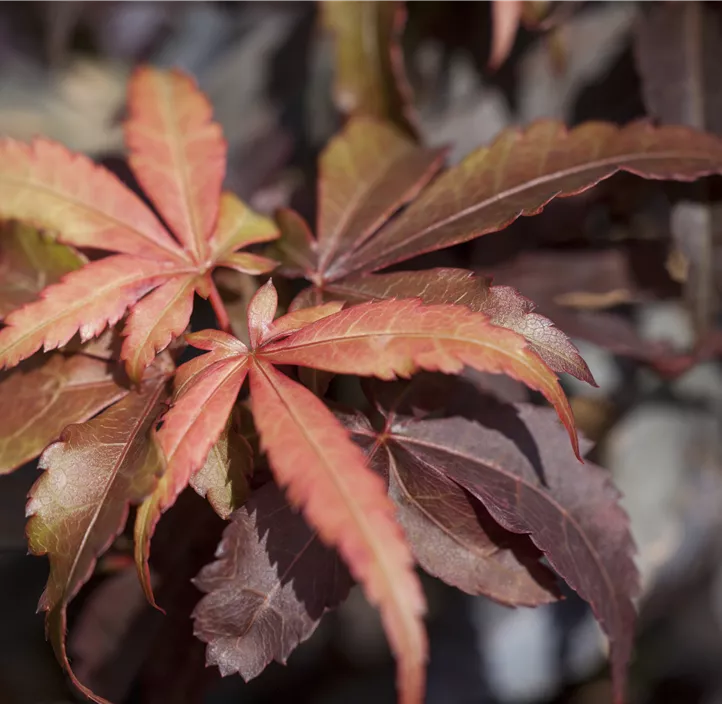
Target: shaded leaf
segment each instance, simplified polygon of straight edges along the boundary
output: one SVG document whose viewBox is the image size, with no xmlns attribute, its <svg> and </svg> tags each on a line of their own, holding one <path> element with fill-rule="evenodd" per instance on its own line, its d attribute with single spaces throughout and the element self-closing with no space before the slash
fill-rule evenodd
<svg viewBox="0 0 722 704">
<path fill-rule="evenodd" d="M 640 17 L 637 26 L 635 47 L 637 63 L 642 77 L 643 94 L 648 112 L 662 122 L 687 125 L 722 136 L 722 78 L 719 69 L 722 58 L 722 17 L 715 7 L 703 2 L 667 3 L 654 6 Z M 719 306 L 719 279 L 722 274 L 722 204 L 708 203 L 708 185 L 703 183 L 696 190 L 701 203 L 679 203 L 674 209 L 671 224 L 677 247 L 689 265 L 686 287 L 686 296 L 693 310 L 697 329 L 700 334 L 707 333 Z"/>
<path fill-rule="evenodd" d="M 49 443 L 57 439 L 66 425 L 84 422 L 126 394 L 127 390 L 115 378 L 115 365 L 83 355 L 67 357 L 57 353 L 40 360 L 32 360 L 0 378 L 0 415 L 3 419 L 0 432 L 0 474 L 9 472 L 38 456 Z"/>
<path fill-rule="evenodd" d="M 722 171 L 722 142 L 712 136 L 681 127 L 653 127 L 643 122 L 632 123 L 621 129 L 607 123 L 591 122 L 569 130 L 554 121 L 538 121 L 522 131 L 509 129 L 501 133 L 489 147 L 483 147 L 471 153 L 457 166 L 447 171 L 419 196 L 409 207 L 358 250 L 348 268 L 358 272 L 376 270 L 419 254 L 447 247 L 504 228 L 519 216 L 537 214 L 552 198 L 577 195 L 619 171 L 627 171 L 648 178 L 688 181 Z M 329 279 L 348 273 L 329 270 Z"/>
<path fill-rule="evenodd" d="M 244 504 L 250 493 L 249 480 L 253 470 L 253 454 L 248 442 L 229 423 L 221 436 L 211 449 L 201 470 L 190 479 L 190 484 L 197 493 L 206 497 L 213 508 L 221 518 L 228 519 L 233 512 Z"/>
<path fill-rule="evenodd" d="M 8 223 L 0 228 L 0 320 L 13 310 L 37 298 L 40 293 L 47 285 L 58 283 L 63 275 L 81 267 L 85 262 L 84 258 L 70 248 L 59 244 L 49 237 L 31 227 L 25 226 L 19 223 Z"/>
<path fill-rule="evenodd" d="M 551 320 L 533 312 L 535 305 L 509 286 L 490 286 L 489 282 L 469 271 L 457 269 L 431 269 L 417 272 L 403 272 L 350 277 L 328 285 L 325 290 L 356 303 L 371 300 L 418 297 L 425 303 L 465 305 L 473 311 L 485 313 L 493 324 L 510 329 L 524 336 L 531 347 L 553 371 L 566 372 L 580 379 L 595 384 L 592 375 L 577 349 L 565 334 L 555 327 Z"/>
<path fill-rule="evenodd" d="M 310 276 L 316 271 L 318 264 L 316 249 L 316 242 L 307 223 L 300 214 L 289 208 L 282 208 L 276 214 L 276 221 L 280 230 L 280 237 L 268 248 L 267 253 L 281 262 L 280 270 L 284 275 L 297 277 L 306 275 Z"/>
<path fill-rule="evenodd" d="M 427 644 L 422 620 L 425 604 L 420 584 L 413 570 L 413 558 L 393 517 L 394 511 L 382 481 L 366 467 L 363 455 L 325 405 L 304 387 L 259 361 L 250 370 L 252 409 L 263 447 L 268 454 L 274 475 L 281 486 L 287 489 L 288 502 L 302 509 L 306 518 L 327 545 L 336 547 L 371 603 L 379 608 L 386 633 L 397 661 L 397 685 L 401 704 L 419 704 L 423 699 Z"/>
<path fill-rule="evenodd" d="M 353 417 L 341 414 L 341 419 L 350 430 L 355 441 L 370 453 L 370 466 L 385 478 L 389 487 L 389 495 L 397 506 L 397 519 L 403 528 L 418 563 L 429 573 L 470 594 L 486 596 L 506 605 L 537 605 L 554 601 L 558 596 L 555 576 L 539 563 L 540 554 L 527 537 L 507 532 L 494 521 L 480 503 L 455 483 L 436 470 L 416 461 L 413 455 L 395 443 L 393 435 L 378 434 L 360 414 Z M 460 384 L 452 383 L 435 388 L 436 392 L 447 393 Z M 387 429 L 392 421 L 388 418 Z"/>
<path fill-rule="evenodd" d="M 58 658 L 81 690 L 96 701 L 102 701 L 77 682 L 72 674 L 65 651 L 65 607 L 91 574 L 97 557 L 105 551 L 124 526 L 130 503 L 138 503 L 152 490 L 161 468 L 158 455 L 150 438 L 150 430 L 160 410 L 167 379 L 161 374 L 88 423 L 68 426 L 60 441 L 50 446 L 42 455 L 40 465 L 45 471 L 30 492 L 27 513 L 30 518 L 27 528 L 29 547 L 35 555 L 49 554 L 51 568 L 47 586 L 40 600 L 39 608 L 48 612 L 47 630 Z"/>
<path fill-rule="evenodd" d="M 391 120 L 412 135 L 417 131 L 411 107 L 411 92 L 405 75 L 400 40 L 406 18 L 405 6 L 400 2 L 358 2 L 343 0 L 321 5 L 322 22 L 334 39 L 335 70 L 334 101 L 343 114 L 368 116 Z"/>
<path fill-rule="evenodd" d="M 267 484 L 255 492 L 247 504 L 233 515 L 216 555 L 217 561 L 203 568 L 194 583 L 206 594 L 194 611 L 195 635 L 208 644 L 206 659 L 208 665 L 217 665 L 223 675 L 239 672 L 246 681 L 256 676 L 273 660 L 284 664 L 297 645 L 310 637 L 326 611 L 345 600 L 352 582 L 345 567 L 334 552 L 325 548 L 300 515 L 289 507 L 280 491 L 272 484 Z"/>
<path fill-rule="evenodd" d="M 441 398 L 426 398 L 426 415 L 410 416 L 394 413 L 386 432 L 392 442 L 413 458 L 414 466 L 424 466 L 428 472 L 440 472 L 478 498 L 496 521 L 509 531 L 529 535 L 539 549 L 543 551 L 552 567 L 588 602 L 610 639 L 612 668 L 616 699 L 622 702 L 626 678 L 626 668 L 631 652 L 635 614 L 632 600 L 638 592 L 639 576 L 631 556 L 634 549 L 627 516 L 618 504 L 619 496 L 606 471 L 592 464 L 580 465 L 569 451 L 564 437 L 549 410 L 522 404 L 505 405 L 479 395 L 473 404 L 465 403 L 461 409 L 454 409 L 454 396 L 450 393 Z M 443 417 L 435 417 L 428 412 L 437 407 Z"/>
</svg>

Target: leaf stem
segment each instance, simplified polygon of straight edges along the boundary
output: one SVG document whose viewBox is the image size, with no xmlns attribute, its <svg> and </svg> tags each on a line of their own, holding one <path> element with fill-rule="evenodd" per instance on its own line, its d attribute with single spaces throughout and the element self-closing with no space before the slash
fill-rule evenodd
<svg viewBox="0 0 722 704">
<path fill-rule="evenodd" d="M 231 326 L 230 319 L 217 287 L 211 277 L 209 277 L 210 283 L 210 290 L 209 299 L 220 327 L 225 332 L 231 332 Z"/>
</svg>

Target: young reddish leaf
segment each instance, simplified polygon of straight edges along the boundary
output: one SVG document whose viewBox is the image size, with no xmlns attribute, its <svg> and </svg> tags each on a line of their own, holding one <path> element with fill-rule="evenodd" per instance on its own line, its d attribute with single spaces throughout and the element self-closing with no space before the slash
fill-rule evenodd
<svg viewBox="0 0 722 704">
<path fill-rule="evenodd" d="M 653 127 L 643 122 L 636 122 L 622 128 L 599 122 L 586 123 L 569 131 L 557 122 L 540 120 L 523 130 L 509 129 L 501 133 L 490 146 L 475 150 L 457 166 L 447 171 L 419 196 L 408 208 L 361 247 L 343 270 L 329 270 L 328 278 L 333 279 L 349 273 L 376 270 L 419 254 L 447 247 L 504 228 L 519 216 L 538 214 L 552 198 L 579 194 L 619 171 L 627 171 L 646 178 L 688 181 L 722 171 L 722 141 L 710 135 L 681 127 Z"/>
<path fill-rule="evenodd" d="M 107 327 L 115 324 L 124 314 L 128 306 L 134 303 L 160 282 L 177 272 L 167 264 L 165 270 L 157 261 L 124 255 L 115 255 L 91 263 L 65 276 L 61 282 L 45 289 L 38 300 L 12 312 L 5 320 L 8 326 L 0 331 L 0 369 L 13 366 L 41 349 L 48 351 L 64 345 L 79 331 L 82 342 L 95 337 Z"/>
<path fill-rule="evenodd" d="M 622 702 L 626 676 L 626 668 L 631 652 L 635 614 L 632 600 L 639 590 L 639 576 L 631 556 L 633 549 L 627 516 L 618 504 L 619 497 L 607 472 L 592 464 L 582 465 L 575 461 L 549 410 L 522 404 L 509 406 L 479 396 L 478 402 L 458 415 L 448 409 L 447 417 L 418 419 L 410 416 L 397 416 L 388 431 L 391 441 L 413 456 L 414 462 L 430 471 L 443 473 L 479 499 L 497 522 L 512 532 L 527 534 L 544 553 L 552 566 L 592 607 L 611 643 L 611 657 L 616 701 Z"/>
<path fill-rule="evenodd" d="M 280 491 L 271 482 L 255 492 L 247 504 L 234 514 L 219 546 L 215 562 L 203 568 L 194 584 L 206 594 L 194 610 L 195 635 L 208 645 L 206 659 L 208 665 L 216 665 L 224 676 L 238 671 L 246 681 L 256 676 L 273 660 L 284 664 L 296 646 L 310 637 L 326 611 L 337 606 L 346 598 L 351 584 L 350 576 L 334 551 L 325 548 L 301 516 L 289 507 Z"/>
<path fill-rule="evenodd" d="M 644 99 L 648 113 L 663 123 L 686 125 L 722 136 L 722 79 L 719 68 L 722 57 L 722 28 L 716 7 L 697 2 L 685 3 L 668 3 L 653 7 L 639 17 L 635 44 L 637 65 L 641 76 Z M 686 297 L 692 310 L 698 334 L 704 336 L 712 325 L 720 305 L 719 283 L 722 267 L 719 263 L 722 250 L 722 205 L 710 201 L 708 184 L 702 183 L 696 190 L 697 202 L 679 202 L 672 211 L 671 227 L 677 249 L 688 263 L 685 285 Z"/>
<path fill-rule="evenodd" d="M 173 339 L 181 335 L 188 326 L 192 312 L 194 292 L 198 284 L 198 278 L 192 274 L 171 278 L 135 305 L 127 320 L 123 333 L 125 337 L 120 357 L 125 360 L 129 376 L 135 381 L 139 381 L 148 365 L 150 365 L 158 352 L 165 349 Z"/>
<path fill-rule="evenodd" d="M 380 609 L 383 623 L 398 664 L 398 685 L 400 700 L 403 704 L 421 704 L 424 691 L 424 668 L 428 651 L 422 620 L 425 606 L 420 584 L 413 570 L 413 558 L 393 517 L 395 509 L 387 496 L 383 482 L 366 467 L 363 455 L 325 405 L 304 387 L 278 372 L 268 364 L 258 361 L 251 367 L 250 374 L 252 409 L 262 443 L 268 454 L 273 472 L 280 485 L 287 488 L 289 502 L 303 510 L 305 516 L 326 544 L 337 548 L 353 575 L 361 584 L 369 601 Z"/>
<path fill-rule="evenodd" d="M 215 362 L 246 354 L 248 349 L 240 340 L 227 333 L 215 330 L 205 330 L 186 335 L 186 340 L 189 344 L 198 349 L 209 351 L 210 354 L 197 357 L 184 364 L 177 370 L 175 378 L 175 397 L 178 398 L 184 394 L 188 386 L 213 366 Z"/>
<path fill-rule="evenodd" d="M 6 139 L 0 141 L 0 218 L 24 221 L 59 234 L 61 242 L 80 247 L 92 247 L 157 259 L 179 261 L 183 253 L 149 209 L 112 174 L 81 155 L 73 154 L 61 145 L 44 140 L 35 140 L 30 146 Z"/>
<path fill-rule="evenodd" d="M 442 166 L 445 150 L 420 148 L 392 127 L 376 120 L 360 118 L 350 122 L 343 132 L 334 137 L 322 153 L 320 160 L 319 196 L 317 233 L 320 271 L 324 270 L 335 259 L 361 246 L 394 212 L 414 198 Z"/>
<path fill-rule="evenodd" d="M 394 443 L 393 435 L 377 434 L 359 413 L 354 416 L 341 415 L 341 419 L 351 432 L 354 439 L 369 453 L 370 466 L 385 478 L 389 486 L 389 495 L 397 506 L 397 519 L 403 528 L 416 559 L 425 571 L 470 594 L 486 596 L 504 604 L 532 606 L 551 602 L 558 598 L 555 576 L 539 562 L 540 553 L 527 536 L 516 535 L 502 529 L 479 503 L 464 490 L 437 470 L 417 462 L 413 455 Z M 387 430 L 392 428 L 390 413 Z"/>
<path fill-rule="evenodd" d="M 259 345 L 269 332 L 272 325 L 277 310 L 278 300 L 277 292 L 270 279 L 264 286 L 260 287 L 249 303 L 247 314 L 247 322 L 250 339 L 251 347 L 254 348 Z"/>
<path fill-rule="evenodd" d="M 122 529 L 127 516 L 129 503 L 137 503 L 152 490 L 161 467 L 158 455 L 150 437 L 150 429 L 160 409 L 167 378 L 161 375 L 145 383 L 141 390 L 135 391 L 93 420 L 83 424 L 68 426 L 58 443 L 51 445 L 43 454 L 40 463 L 45 472 L 31 489 L 27 512 L 30 518 L 27 529 L 30 550 L 37 555 L 49 554 L 51 568 L 47 586 L 41 598 L 39 608 L 48 612 L 48 633 L 59 660 L 85 694 L 96 701 L 103 701 L 84 688 L 74 679 L 65 651 L 65 611 L 67 604 L 91 575 L 97 557 L 104 552 Z"/>
<path fill-rule="evenodd" d="M 356 306 L 313 323 L 285 339 L 270 344 L 257 354 L 273 364 L 293 364 L 311 367 L 337 373 L 376 377 L 387 380 L 409 376 L 419 369 L 457 374 L 467 365 L 480 371 L 506 374 L 541 392 L 554 406 L 567 429 L 577 456 L 578 444 L 572 412 L 556 377 L 536 353 L 530 350 L 522 336 L 512 331 L 491 324 L 487 316 L 460 306 L 438 305 L 423 305 L 417 300 L 392 300 Z"/>
<path fill-rule="evenodd" d="M 36 299 L 40 293 L 47 285 L 58 283 L 62 276 L 84 265 L 85 259 L 69 247 L 62 245 L 35 229 L 12 221 L 0 227 L 0 320 L 13 310 Z"/>
<path fill-rule="evenodd" d="M 207 355 L 203 358 L 208 365 L 192 377 L 192 383 L 184 383 L 182 395 L 177 392 L 172 411 L 164 417 L 162 426 L 157 433 L 157 441 L 165 462 L 165 471 L 154 492 L 144 501 L 137 514 L 135 529 L 136 564 L 144 590 L 151 603 L 155 605 L 152 595 L 147 562 L 149 554 L 151 537 L 162 514 L 173 505 L 194 474 L 201 470 L 211 449 L 221 436 L 239 391 L 247 373 L 246 357 L 231 357 L 217 361 Z"/>
<path fill-rule="evenodd" d="M 191 78 L 177 71 L 166 72 L 143 67 L 137 70 L 130 81 L 129 94 L 130 118 L 125 126 L 126 142 L 130 151 L 129 161 L 136 177 L 172 230 L 196 262 L 204 262 L 210 253 L 208 244 L 217 220 L 221 189 L 226 167 L 226 145 L 220 126 L 212 121 L 212 107 Z"/>
<path fill-rule="evenodd" d="M 405 6 L 400 2 L 356 2 L 344 0 L 321 5 L 323 25 L 334 37 L 335 61 L 334 99 L 340 111 L 347 114 L 368 116 L 391 120 L 413 136 L 416 132 L 415 119 L 411 106 L 411 91 L 405 75 L 400 40 L 406 18 Z"/>
<path fill-rule="evenodd" d="M 247 441 L 235 430 L 229 422 L 217 442 L 213 445 L 201 470 L 191 478 L 190 485 L 200 495 L 206 497 L 213 508 L 221 518 L 228 519 L 233 512 L 244 504 L 250 493 L 249 480 L 253 470 L 253 452 Z"/>
<path fill-rule="evenodd" d="M 430 270 L 350 277 L 328 285 L 325 291 L 356 303 L 371 300 L 418 297 L 427 304 L 447 304 L 464 305 L 476 312 L 486 313 L 493 324 L 508 328 L 524 336 L 531 347 L 553 371 L 560 373 L 565 372 L 594 385 L 592 375 L 577 349 L 565 334 L 555 326 L 551 320 L 533 312 L 535 304 L 508 286 L 490 286 L 488 281 L 466 270 L 454 269 L 430 269 Z"/>
<path fill-rule="evenodd" d="M 492 47 L 489 59 L 489 68 L 498 69 L 507 59 L 513 47 L 522 17 L 524 3 L 520 0 L 494 0 L 491 4 L 493 26 L 492 37 Z"/>
<path fill-rule="evenodd" d="M 126 394 L 127 390 L 115 379 L 114 366 L 104 361 L 83 355 L 65 356 L 55 353 L 42 360 L 34 360 L 5 375 L 0 381 L 0 416 L 3 420 L 0 432 L 0 474 L 7 473 L 38 456 L 49 443 L 57 439 L 66 425 L 84 422 Z"/>
<path fill-rule="evenodd" d="M 228 326 L 228 317 L 210 274 L 219 265 L 257 272 L 270 270 L 276 263 L 259 255 L 238 254 L 235 250 L 250 243 L 268 241 L 278 235 L 273 222 L 253 213 L 232 195 L 225 195 L 219 221 L 221 185 L 225 168 L 225 145 L 218 125 L 210 122 L 210 105 L 191 80 L 177 72 L 168 73 L 144 68 L 138 70 L 130 83 L 131 118 L 127 126 L 131 167 L 183 244 L 182 249 L 162 227 L 152 212 L 114 177 L 56 145 L 37 141 L 31 148 L 11 142 L 0 142 L 0 156 L 4 158 L 0 171 L 0 217 L 26 220 L 57 232 L 61 242 L 126 254 L 93 262 L 42 293 L 42 299 L 12 313 L 7 320 L 9 327 L 0 332 L 0 368 L 14 365 L 42 347 L 47 350 L 65 344 L 79 329 L 82 341 L 91 338 L 116 321 L 145 294 L 170 279 L 166 286 L 140 303 L 131 318 L 121 353 L 131 377 L 137 380 L 156 354 L 187 327 L 195 288 L 203 297 L 209 297 L 222 327 Z"/>
</svg>

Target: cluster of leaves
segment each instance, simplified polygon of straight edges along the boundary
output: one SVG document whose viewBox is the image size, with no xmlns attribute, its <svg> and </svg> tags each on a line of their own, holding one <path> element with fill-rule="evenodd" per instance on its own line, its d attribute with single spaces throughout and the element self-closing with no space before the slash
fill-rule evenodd
<svg viewBox="0 0 722 704">
<path fill-rule="evenodd" d="M 65 647 L 66 608 L 126 523 L 130 505 L 135 505 L 135 561 L 146 596 L 154 604 L 149 565 L 150 542 L 159 520 L 190 484 L 228 524 L 215 561 L 203 569 L 195 583 L 206 594 L 195 609 L 195 632 L 207 644 L 207 660 L 225 674 L 258 675 L 272 659 L 283 662 L 356 582 L 379 611 L 398 666 L 399 701 L 422 702 L 427 645 L 423 624 L 425 602 L 415 565 L 460 589 L 510 605 L 539 605 L 558 599 L 557 575 L 589 602 L 609 638 L 616 697 L 621 702 L 632 644 L 637 578 L 626 517 L 604 469 L 579 461 L 589 445 L 577 437 L 573 415 L 556 374 L 565 373 L 595 383 L 572 341 L 514 289 L 461 269 L 376 271 L 504 228 L 520 216 L 538 214 L 552 198 L 576 195 L 621 170 L 652 179 L 693 180 L 722 170 L 722 141 L 691 128 L 587 123 L 570 131 L 554 121 L 506 131 L 454 167 L 442 171 L 445 152 L 416 144 L 412 119 L 396 98 L 364 112 L 357 63 L 339 60 L 342 101 L 358 112 L 320 155 L 316 234 L 297 212 L 283 209 L 274 221 L 253 212 L 232 194 L 222 192 L 226 148 L 210 107 L 191 79 L 179 73 L 140 68 L 131 78 L 126 136 L 129 163 L 152 208 L 98 165 L 42 139 L 30 145 L 0 141 L 0 217 L 6 224 L 0 240 L 0 356 L 1 472 L 9 472 L 39 455 L 43 473 L 32 490 L 27 509 L 29 548 L 50 558 L 50 577 L 40 603 L 56 655 L 80 689 L 97 702 L 106 701 L 76 681 Z M 305 280 L 309 283 L 276 318 L 279 299 L 273 281 L 267 280 L 248 303 L 245 342 L 236 337 L 216 283 L 223 267 L 246 275 Z M 469 379 L 470 371 L 508 376 L 541 393 L 558 413 L 510 398 L 486 377 Z M 328 393 L 331 376 L 363 377 L 364 402 L 352 409 L 336 404 Z M 186 335 L 196 296 L 210 299 L 218 326 Z M 397 40 L 400 17 L 380 4 L 366 6 L 383 18 L 384 46 Z M 259 443 L 240 431 L 241 414 L 250 408 Z M 353 34 L 362 22 L 334 22 L 330 4 L 327 17 L 336 30 Z M 205 352 L 177 367 L 185 343 Z M 397 82 L 388 81 L 372 95 L 403 94 Z M 267 460 L 273 481 L 256 480 Z M 263 254 L 239 250 L 267 242 Z M 239 400 L 248 377 L 249 399 Z M 398 68 L 395 48 L 387 65 Z M 380 117 L 399 120 L 401 130 Z"/>
</svg>

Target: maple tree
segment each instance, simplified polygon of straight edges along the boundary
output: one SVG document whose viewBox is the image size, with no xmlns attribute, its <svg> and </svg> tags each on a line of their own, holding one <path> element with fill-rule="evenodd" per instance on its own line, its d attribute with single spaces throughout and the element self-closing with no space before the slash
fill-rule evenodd
<svg viewBox="0 0 722 704">
<path fill-rule="evenodd" d="M 473 271 L 449 267 L 386 271 L 414 258 L 503 229 L 521 216 L 537 215 L 553 198 L 578 195 L 621 170 L 650 179 L 692 180 L 722 171 L 722 140 L 689 127 L 587 123 L 570 130 L 550 120 L 507 131 L 444 171 L 445 149 L 420 146 L 395 52 L 370 86 L 359 79 L 358 50 L 339 56 L 338 99 L 353 116 L 320 155 L 316 234 L 297 211 L 284 208 L 272 219 L 256 213 L 223 187 L 226 145 L 208 102 L 188 75 L 140 67 L 129 80 L 128 162 L 150 206 L 101 166 L 50 141 L 0 141 L 0 316 L 0 412 L 7 420 L 0 435 L 0 472 L 7 473 L 39 455 L 43 472 L 29 494 L 27 537 L 32 553 L 49 556 L 50 576 L 40 602 L 55 653 L 78 688 L 96 702 L 107 701 L 77 680 L 66 652 L 67 607 L 120 533 L 134 507 L 135 566 L 147 599 L 155 605 L 151 568 L 151 539 L 162 516 L 189 485 L 228 523 L 215 560 L 203 568 L 195 582 L 204 595 L 193 613 L 195 633 L 207 646 L 207 663 L 250 679 L 311 636 L 325 612 L 341 604 L 355 581 L 378 609 L 398 666 L 397 689 L 403 704 L 422 702 L 428 646 L 423 622 L 426 604 L 415 565 L 455 587 L 511 606 L 547 604 L 559 598 L 557 575 L 589 602 L 608 638 L 616 701 L 624 700 L 638 583 L 627 519 L 605 469 L 580 461 L 591 445 L 579 436 L 558 373 L 596 383 L 571 339 L 551 322 L 570 319 L 563 306 L 603 307 L 608 292 L 555 292 L 545 317 L 511 285 L 499 285 Z M 242 341 L 220 294 L 218 268 L 266 278 L 249 301 Z M 356 7 L 375 16 L 381 47 L 396 46 L 404 17 L 392 3 Z M 506 376 L 541 394 L 556 412 L 515 400 L 475 373 Z M 349 409 L 328 388 L 333 374 L 362 379 L 365 402 Z M 188 333 L 196 294 L 210 301 L 218 327 Z M 328 4 L 325 22 L 337 32 L 353 34 L 360 24 Z M 283 280 L 305 280 L 310 284 L 280 304 L 276 285 Z M 188 358 L 186 344 L 205 353 Z M 496 46 L 495 63 L 509 50 Z"/>
</svg>

